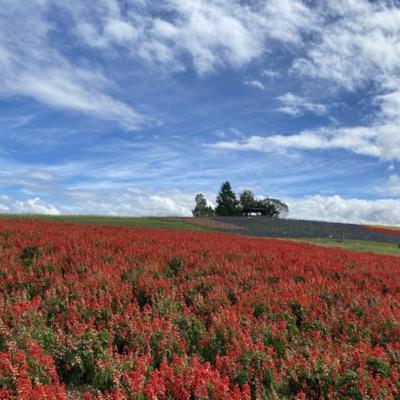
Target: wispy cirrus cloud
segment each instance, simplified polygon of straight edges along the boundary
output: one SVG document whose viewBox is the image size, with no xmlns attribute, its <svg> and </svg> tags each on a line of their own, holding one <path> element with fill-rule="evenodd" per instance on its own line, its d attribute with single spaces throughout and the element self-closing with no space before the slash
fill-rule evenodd
<svg viewBox="0 0 400 400">
<path fill-rule="evenodd" d="M 260 90 L 265 91 L 266 88 L 265 87 L 263 83 L 257 80 L 247 80 L 242 83 L 247 86 L 253 87 Z"/>
<path fill-rule="evenodd" d="M 326 115 L 328 112 L 328 108 L 326 105 L 319 103 L 315 103 L 303 97 L 296 95 L 289 92 L 276 98 L 282 104 L 277 110 L 284 113 L 288 114 L 294 117 L 300 116 L 308 112 L 313 113 L 319 115 Z"/>
<path fill-rule="evenodd" d="M 278 71 L 270 69 L 265 69 L 261 74 L 262 76 L 267 78 L 271 80 L 273 80 L 281 76 L 281 73 Z"/>
<path fill-rule="evenodd" d="M 387 182 L 387 183 L 383 189 L 385 193 L 391 196 L 400 196 L 400 178 L 397 174 L 393 174 L 392 176 L 391 174 Z"/>
<path fill-rule="evenodd" d="M 56 25 L 55 21 L 48 18 L 52 5 L 50 1 L 34 0 L 28 4 L 5 0 L 0 11 L 0 23 L 2 27 L 0 31 L 0 93 L 4 96 L 19 96 L 28 97 L 53 108 L 72 111 L 93 116 L 102 119 L 116 121 L 128 129 L 135 129 L 145 122 L 145 117 L 136 111 L 129 105 L 115 98 L 108 93 L 113 86 L 113 82 L 109 81 L 99 69 L 92 67 L 82 67 L 73 62 L 56 49 L 52 43 L 53 37 L 58 34 L 60 27 Z"/>
</svg>

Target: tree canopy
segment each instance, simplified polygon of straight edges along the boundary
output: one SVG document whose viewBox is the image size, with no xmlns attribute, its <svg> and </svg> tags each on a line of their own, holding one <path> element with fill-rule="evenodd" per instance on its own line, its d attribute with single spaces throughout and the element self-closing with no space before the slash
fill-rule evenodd
<svg viewBox="0 0 400 400">
<path fill-rule="evenodd" d="M 215 215 L 215 212 L 213 208 L 214 207 L 208 206 L 207 201 L 203 194 L 201 194 L 201 193 L 196 195 L 195 199 L 195 203 L 196 203 L 195 207 L 192 211 L 193 216 L 198 217 L 211 216 Z"/>
<path fill-rule="evenodd" d="M 237 199 L 235 194 L 232 189 L 229 181 L 225 181 L 222 185 L 216 200 L 217 206 L 215 210 L 218 216 L 226 216 L 239 215 L 240 211 L 239 204 L 241 203 Z"/>
<path fill-rule="evenodd" d="M 217 206 L 215 210 L 210 206 L 207 205 L 207 201 L 203 194 L 198 194 L 195 199 L 196 205 L 192 212 L 194 217 L 205 216 L 211 216 L 215 215 L 220 216 L 232 216 L 249 215 L 256 214 L 276 218 L 287 215 L 289 211 L 288 205 L 278 199 L 272 198 L 256 198 L 255 194 L 250 190 L 243 190 L 238 199 L 233 191 L 229 181 L 225 181 L 221 186 L 220 190 L 216 199 Z"/>
<path fill-rule="evenodd" d="M 256 201 L 254 193 L 250 190 L 245 190 L 241 193 L 240 198 L 240 205 L 242 209 L 257 207 L 257 201 Z"/>
</svg>

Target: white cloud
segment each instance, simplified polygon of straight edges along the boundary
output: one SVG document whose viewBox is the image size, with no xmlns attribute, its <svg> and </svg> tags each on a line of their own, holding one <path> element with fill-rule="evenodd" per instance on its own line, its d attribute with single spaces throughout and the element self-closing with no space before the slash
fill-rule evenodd
<svg viewBox="0 0 400 400">
<path fill-rule="evenodd" d="M 272 80 L 280 76 L 281 75 L 280 72 L 273 70 L 269 69 L 265 69 L 262 73 L 262 76 L 266 77 Z"/>
<path fill-rule="evenodd" d="M 15 200 L 8 196 L 0 196 L 0 212 L 22 214 L 44 214 L 59 215 L 60 211 L 54 206 L 42 200 L 38 197 L 32 198 L 25 200 Z"/>
<path fill-rule="evenodd" d="M 289 218 L 296 218 L 310 220 L 315 220 L 336 222 L 377 224 L 400 225 L 400 200 L 390 199 L 367 200 L 355 199 L 345 199 L 337 195 L 324 197 L 324 196 L 317 195 L 299 199 L 287 199 L 286 201 L 289 206 L 290 211 Z"/>
<path fill-rule="evenodd" d="M 365 101 L 379 108 L 372 111 L 369 117 L 371 123 L 347 127 L 330 127 L 301 131 L 292 135 L 251 136 L 241 141 L 236 140 L 219 142 L 213 146 L 221 149 L 270 151 L 343 149 L 358 154 L 386 160 L 400 160 L 400 68 L 400 43 L 398 39 L 400 32 L 400 9 L 394 2 L 384 1 L 371 2 L 366 0 L 325 0 L 311 9 L 306 7 L 304 3 L 284 1 L 267 1 L 262 16 L 268 16 L 276 23 L 267 34 L 268 39 L 273 38 L 285 44 L 298 42 L 296 50 L 303 49 L 294 61 L 290 72 L 295 75 L 313 79 L 317 85 L 320 79 L 330 84 L 329 90 L 345 89 L 351 91 L 362 91 L 368 84 L 369 90 L 364 93 Z M 296 117 L 308 112 L 324 115 L 329 112 L 326 106 L 295 95 L 290 92 L 277 98 L 283 104 L 278 110 Z M 308 39 L 304 40 L 304 33 L 309 33 Z"/>
<path fill-rule="evenodd" d="M 247 80 L 243 82 L 244 85 L 252 87 L 259 89 L 263 91 L 265 91 L 265 87 L 264 84 L 257 80 Z"/>
<path fill-rule="evenodd" d="M 268 41 L 275 40 L 299 46 L 304 32 L 308 32 L 315 21 L 315 15 L 299 0 L 270 0 L 266 2 L 259 0 L 246 4 L 238 0 L 165 0 L 160 2 L 134 1 L 123 5 L 115 0 L 98 0 L 93 2 L 44 0 L 34 0 L 24 4 L 10 0 L 4 0 L 0 14 L 0 94 L 7 96 L 26 96 L 51 107 L 69 110 L 118 122 L 127 129 L 134 129 L 143 125 L 146 119 L 129 105 L 117 99 L 110 93 L 114 83 L 106 79 L 104 73 L 86 60 L 80 64 L 67 55 L 71 48 L 78 49 L 87 46 L 99 51 L 98 56 L 109 59 L 117 53 L 129 62 L 144 61 L 173 72 L 186 70 L 190 63 L 200 76 L 208 75 L 221 67 L 239 69 L 265 54 Z M 77 38 L 73 43 L 64 41 L 72 34 Z M 58 42 L 61 31 L 64 35 L 62 47 Z M 58 19 L 58 15 L 63 16 L 62 21 Z"/>
<path fill-rule="evenodd" d="M 278 111 L 294 116 L 300 116 L 308 112 L 319 115 L 323 115 L 327 114 L 328 110 L 327 106 L 319 103 L 314 103 L 303 97 L 295 95 L 289 92 L 284 95 L 278 96 L 277 98 L 282 104 L 282 106 L 278 108 Z"/>
<path fill-rule="evenodd" d="M 181 199 L 174 198 L 166 197 L 168 196 L 151 195 L 149 198 L 150 204 L 158 210 L 162 210 L 162 212 L 169 213 L 173 215 L 188 215 L 189 213 L 188 209 L 181 203 Z"/>
<path fill-rule="evenodd" d="M 328 145 L 320 136 L 307 131 L 297 135 L 291 135 L 287 136 L 279 135 L 265 137 L 257 136 L 252 136 L 240 141 L 236 140 L 230 141 L 222 141 L 208 145 L 210 147 L 219 149 L 223 149 L 245 151 L 254 151 L 269 152 L 282 151 L 293 148 L 298 149 L 318 149 L 322 147 L 328 148 Z"/>
<path fill-rule="evenodd" d="M 45 77 L 41 71 L 34 71 L 32 67 L 29 71 L 23 72 L 17 77 L 6 82 L 9 91 L 15 94 L 31 97 L 38 101 L 51 107 L 71 110 L 80 112 L 105 119 L 117 121 L 126 128 L 137 128 L 144 120 L 144 118 L 127 105 L 103 93 L 97 88 L 89 83 L 83 82 L 79 80 L 79 70 L 75 69 L 68 71 L 64 69 L 47 70 Z"/>
<path fill-rule="evenodd" d="M 389 177 L 387 184 L 384 191 L 390 195 L 396 196 L 400 196 L 400 178 L 399 176 L 394 174 Z"/>
<path fill-rule="evenodd" d="M 122 46 L 135 58 L 139 57 L 146 61 L 173 71 L 179 71 L 188 68 L 188 60 L 200 76 L 208 75 L 220 67 L 240 68 L 263 55 L 266 50 L 266 45 L 270 40 L 283 42 L 297 46 L 301 44 L 303 32 L 308 32 L 316 21 L 315 15 L 304 4 L 301 0 L 270 0 L 266 2 L 259 0 L 247 3 L 237 0 L 166 0 L 158 2 L 133 2 L 123 9 L 116 1 L 108 0 L 107 6 L 99 7 L 98 2 L 83 2 L 72 0 L 62 5 L 63 9 L 73 17 L 75 34 L 88 46 L 100 49 Z"/>
<path fill-rule="evenodd" d="M 194 203 L 195 194 L 189 194 L 176 190 L 163 190 L 157 191 L 147 188 L 136 188 L 130 187 L 124 190 L 120 189 L 107 188 L 109 190 L 99 189 L 74 189 L 65 191 L 68 205 L 63 207 L 63 212 L 70 214 L 88 214 L 111 215 L 155 216 L 190 216 Z"/>
<path fill-rule="evenodd" d="M 400 93 L 399 89 L 400 79 L 400 43 L 398 39 L 400 32 L 400 9 L 396 3 L 384 0 L 373 2 L 366 0 L 355 1 L 351 0 L 324 0 L 319 11 L 319 26 L 314 32 L 314 40 L 310 42 L 306 52 L 301 57 L 294 60 L 291 71 L 307 77 L 324 80 L 332 84 L 334 89 L 343 88 L 349 91 L 361 90 L 368 85 L 370 89 L 367 93 L 367 100 L 380 107 L 380 112 L 375 116 L 377 121 L 382 121 L 386 123 L 400 120 Z"/>
<path fill-rule="evenodd" d="M 60 28 L 47 17 L 51 7 L 51 2 L 38 0 L 23 4 L 9 0 L 4 1 L 0 13 L 0 23 L 2 27 L 0 34 L 0 94 L 7 96 L 26 96 L 51 107 L 75 111 L 102 119 L 115 120 L 128 129 L 138 128 L 144 121 L 144 117 L 139 114 L 128 105 L 107 94 L 107 90 L 113 86 L 112 82 L 106 79 L 103 74 L 92 67 L 88 68 L 83 68 L 71 62 L 52 44 L 53 36 Z M 117 28 L 111 24 L 111 30 L 114 35 L 123 35 L 121 27 Z"/>
<path fill-rule="evenodd" d="M 351 90 L 372 80 L 376 82 L 383 83 L 398 73 L 398 67 L 400 60 L 400 44 L 397 38 L 400 31 L 400 11 L 392 2 L 384 1 L 371 2 L 366 0 L 355 1 L 351 0 L 327 0 L 321 3 L 321 18 L 323 23 L 314 43 L 309 47 L 305 57 L 297 60 L 293 66 L 294 70 L 315 77 L 329 80 L 347 89 Z"/>
<path fill-rule="evenodd" d="M 379 158 L 383 160 L 400 160 L 400 138 L 398 125 L 392 124 L 367 127 L 341 128 L 323 128 L 315 130 L 304 130 L 297 134 L 289 135 L 251 136 L 241 141 L 234 140 L 230 141 L 221 141 L 207 146 L 219 149 L 238 150 L 248 150 L 266 152 L 272 152 L 277 151 L 283 152 L 291 150 L 319 150 L 342 149 L 361 155 Z"/>
<path fill-rule="evenodd" d="M 295 44 L 297 48 L 303 44 L 303 38 L 302 34 L 312 32 L 316 30 L 318 26 L 319 15 L 306 6 L 305 2 L 300 0 L 270 0 L 264 3 L 265 7 L 263 10 L 265 14 L 265 25 L 267 28 L 269 37 L 283 43 Z"/>
<path fill-rule="evenodd" d="M 364 94 L 366 101 L 378 107 L 378 111 L 371 113 L 372 121 L 371 125 L 338 130 L 333 134 L 332 139 L 327 140 L 322 136 L 323 147 L 344 148 L 359 154 L 363 154 L 385 159 L 398 160 L 400 156 L 400 136 L 399 131 L 400 123 L 400 71 L 398 67 L 400 63 L 400 43 L 398 39 L 400 32 L 400 10 L 395 2 L 381 1 L 326 0 L 321 4 L 320 15 L 320 28 L 314 32 L 315 37 L 304 55 L 294 61 L 292 71 L 306 77 L 325 80 L 331 84 L 334 89 L 342 88 L 354 92 L 362 90 L 368 85 L 369 91 Z"/>
<path fill-rule="evenodd" d="M 47 171 L 39 169 L 36 169 L 29 172 L 28 173 L 28 177 L 42 181 L 54 181 L 56 178 L 53 174 Z"/>
<path fill-rule="evenodd" d="M 136 39 L 138 34 L 134 27 L 132 25 L 125 21 L 117 19 L 111 19 L 106 22 L 105 28 L 105 34 L 111 39 L 116 42 L 130 42 Z"/>
</svg>

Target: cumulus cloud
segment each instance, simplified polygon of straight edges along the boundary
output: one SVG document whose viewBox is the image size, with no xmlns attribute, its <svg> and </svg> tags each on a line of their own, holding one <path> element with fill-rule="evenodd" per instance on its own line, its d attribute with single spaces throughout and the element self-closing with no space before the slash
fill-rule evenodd
<svg viewBox="0 0 400 400">
<path fill-rule="evenodd" d="M 288 199 L 287 203 L 290 209 L 289 217 L 302 219 L 326 221 L 351 223 L 400 225 L 400 200 L 392 199 L 365 200 L 359 199 L 345 199 L 338 195 L 325 197 L 317 195 L 300 199 Z"/>
<path fill-rule="evenodd" d="M 317 103 L 312 102 L 305 98 L 289 92 L 285 94 L 277 97 L 277 100 L 282 103 L 282 106 L 278 108 L 278 111 L 288 114 L 292 116 L 300 116 L 308 112 L 313 113 L 319 115 L 323 115 L 327 114 L 328 110 L 327 106 L 323 104 Z"/>
<path fill-rule="evenodd" d="M 75 189 L 66 191 L 66 196 L 68 199 L 68 205 L 63 208 L 64 212 L 71 214 L 84 214 L 149 216 L 190 216 L 194 203 L 194 198 L 195 194 L 190 194 L 175 190 L 156 191 L 150 188 L 134 188 L 130 187 L 124 190 L 108 188 L 108 190 L 92 189 Z"/>
<path fill-rule="evenodd" d="M 188 59 L 199 75 L 203 76 L 211 73 L 220 67 L 240 68 L 264 54 L 268 41 L 278 41 L 297 46 L 301 44 L 303 33 L 309 31 L 316 21 L 315 14 L 300 0 L 270 0 L 266 2 L 258 0 L 246 4 L 239 0 L 165 0 L 157 2 L 129 2 L 123 6 L 114 0 L 103 1 L 101 6 L 96 2 L 83 2 L 72 0 L 63 5 L 63 9 L 72 16 L 74 23 L 74 31 L 78 38 L 88 46 L 100 49 L 122 47 L 128 54 L 154 64 L 161 65 L 172 71 L 180 71 L 186 69 Z"/>
<path fill-rule="evenodd" d="M 387 1 L 374 2 L 363 0 L 355 2 L 350 0 L 324 0 L 319 7 L 314 7 L 314 17 L 316 21 L 312 29 L 313 40 L 308 42 L 308 46 L 300 57 L 295 58 L 291 70 L 292 74 L 327 82 L 335 90 L 342 89 L 353 92 L 365 89 L 368 85 L 370 89 L 365 100 L 376 108 L 370 114 L 370 124 L 339 128 L 335 126 L 297 132 L 291 135 L 250 136 L 243 141 L 227 141 L 215 143 L 214 147 L 225 149 L 270 151 L 343 149 L 354 153 L 386 160 L 400 160 L 400 154 L 400 70 L 400 43 L 397 39 L 400 33 L 400 10 L 396 3 Z M 296 117 L 310 111 L 321 115 L 328 114 L 327 106 L 302 98 L 291 93 L 276 98 L 283 104 L 278 110 Z"/>
<path fill-rule="evenodd" d="M 398 77 L 398 67 L 400 60 L 400 44 L 397 38 L 400 31 L 400 11 L 395 4 L 395 2 L 381 1 L 372 2 L 367 0 L 356 1 L 348 0 L 326 0 L 321 3 L 320 19 L 321 23 L 315 40 L 308 50 L 305 56 L 296 60 L 293 65 L 294 71 L 310 76 L 328 80 L 348 90 L 352 90 L 371 81 L 377 82 L 388 86 L 393 76 Z"/>
<path fill-rule="evenodd" d="M 0 212 L 8 213 L 25 214 L 40 214 L 59 215 L 60 211 L 54 206 L 42 200 L 38 197 L 31 198 L 24 200 L 17 200 L 10 197 L 11 196 L 3 195 L 0 198 Z"/>
</svg>

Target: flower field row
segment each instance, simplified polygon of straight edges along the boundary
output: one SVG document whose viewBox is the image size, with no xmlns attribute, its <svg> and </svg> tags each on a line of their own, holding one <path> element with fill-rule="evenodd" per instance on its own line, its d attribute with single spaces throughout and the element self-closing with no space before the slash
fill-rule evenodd
<svg viewBox="0 0 400 400">
<path fill-rule="evenodd" d="M 3 219 L 0 225 L 0 399 L 69 399 L 82 398 L 86 400 L 115 399 L 149 400 L 162 399 L 400 399 L 400 259 L 283 241 L 247 238 L 223 234 L 106 227 Z"/>
<path fill-rule="evenodd" d="M 400 236 L 400 229 L 397 229 L 380 226 L 366 226 L 366 230 L 382 233 L 396 236 Z"/>
<path fill-rule="evenodd" d="M 322 221 L 300 220 L 281 218 L 271 218 L 270 217 L 215 217 L 207 219 L 226 225 L 222 230 L 227 233 L 236 233 L 249 236 L 263 237 L 292 238 L 298 238 L 302 239 L 307 238 L 316 238 L 340 240 L 370 241 L 384 243 L 399 243 L 399 230 L 393 229 L 371 226 L 355 224 L 326 222 Z"/>
</svg>

